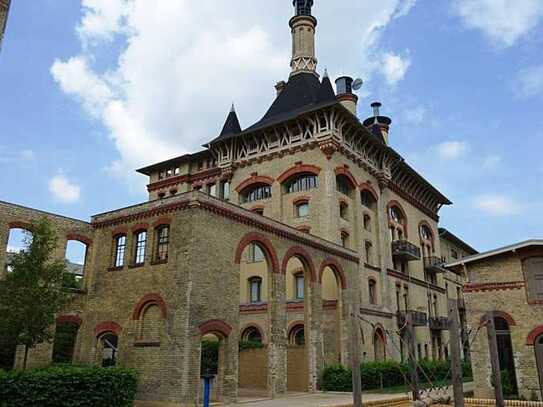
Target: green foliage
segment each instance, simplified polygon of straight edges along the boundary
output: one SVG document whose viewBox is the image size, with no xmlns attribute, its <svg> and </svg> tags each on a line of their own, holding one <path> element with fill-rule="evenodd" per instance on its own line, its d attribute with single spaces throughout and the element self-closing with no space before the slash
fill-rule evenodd
<svg viewBox="0 0 543 407">
<path fill-rule="evenodd" d="M 25 366 L 27 350 L 39 343 L 52 341 L 53 333 L 50 328 L 54 323 L 55 315 L 67 305 L 71 297 L 63 288 L 63 282 L 66 266 L 63 260 L 52 260 L 52 255 L 57 247 L 57 238 L 47 218 L 42 218 L 32 223 L 32 234 L 27 232 L 24 240 L 25 248 L 19 253 L 14 254 L 11 260 L 11 272 L 7 273 L 6 278 L 0 282 L 0 325 L 17 344 L 25 346 Z"/>
<path fill-rule="evenodd" d="M 71 363 L 76 339 L 79 326 L 75 323 L 64 323 L 56 326 L 55 336 L 53 350 L 53 363 Z"/>
<path fill-rule="evenodd" d="M 137 373 L 132 369 L 87 367 L 56 366 L 48 368 L 24 371 L 0 372 L 0 406 L 19 407 L 37 406 L 46 407 L 124 407 L 132 406 L 135 398 L 137 386 Z"/>
<path fill-rule="evenodd" d="M 212 374 L 216 375 L 218 372 L 218 367 L 219 349 L 220 345 L 219 341 L 202 340 L 201 345 L 201 370 L 200 374 Z"/>
<path fill-rule="evenodd" d="M 248 349 L 259 349 L 263 348 L 264 345 L 260 342 L 256 341 L 240 341 L 239 346 L 239 350 L 240 352 Z"/>
<path fill-rule="evenodd" d="M 81 290 L 83 287 L 83 282 L 82 278 L 80 278 L 75 274 L 69 272 L 65 272 L 63 275 L 63 287 L 76 290 Z"/>
<path fill-rule="evenodd" d="M 501 371 L 501 378 L 502 388 L 503 394 L 505 398 L 510 398 L 514 396 L 517 396 L 517 392 L 512 376 L 510 372 L 506 370 L 502 370 L 504 371 Z"/>
<path fill-rule="evenodd" d="M 470 361 L 463 361 L 462 366 L 462 373 L 464 378 L 471 378 L 473 377 L 472 366 Z"/>
<path fill-rule="evenodd" d="M 379 362 L 371 362 L 363 363 L 360 368 L 362 385 L 364 390 L 369 390 L 402 386 L 406 383 L 405 378 L 409 376 L 409 372 L 407 364 L 394 361 L 383 361 Z M 323 370 L 319 379 L 319 383 L 322 390 L 327 391 L 352 391 L 352 380 L 351 369 L 340 365 L 333 365 L 327 367 Z M 423 360 L 418 361 L 419 379 L 421 384 L 428 383 L 428 379 L 434 384 L 450 379 L 450 363 L 447 361 L 436 361 Z M 472 377 L 466 373 L 471 373 L 471 365 L 466 361 L 463 366 L 463 370 L 465 377 Z"/>
</svg>

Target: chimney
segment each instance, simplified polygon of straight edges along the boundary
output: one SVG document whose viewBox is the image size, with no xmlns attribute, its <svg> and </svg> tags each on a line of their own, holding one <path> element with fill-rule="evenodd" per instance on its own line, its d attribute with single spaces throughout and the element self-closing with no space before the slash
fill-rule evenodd
<svg viewBox="0 0 543 407">
<path fill-rule="evenodd" d="M 285 88 L 286 86 L 286 82 L 282 80 L 276 83 L 275 88 L 277 92 L 277 96 L 279 96 Z"/>
<path fill-rule="evenodd" d="M 310 73 L 318 76 L 316 72 L 317 60 L 315 50 L 315 40 L 317 20 L 312 14 L 312 8 L 315 0 L 293 0 L 293 4 L 295 8 L 295 16 L 291 18 L 289 25 L 291 29 L 292 41 L 291 77 L 300 73 Z"/>
<path fill-rule="evenodd" d="M 383 105 L 379 102 L 375 102 L 370 105 L 373 111 L 373 116 L 366 119 L 363 124 L 370 132 L 380 139 L 386 144 L 389 145 L 389 132 L 392 121 L 389 117 L 381 116 L 380 110 Z"/>
<path fill-rule="evenodd" d="M 353 93 L 353 78 L 346 76 L 344 76 L 337 79 L 336 80 L 337 96 L 337 100 L 354 115 L 356 116 L 357 112 L 357 108 L 358 96 Z"/>
</svg>

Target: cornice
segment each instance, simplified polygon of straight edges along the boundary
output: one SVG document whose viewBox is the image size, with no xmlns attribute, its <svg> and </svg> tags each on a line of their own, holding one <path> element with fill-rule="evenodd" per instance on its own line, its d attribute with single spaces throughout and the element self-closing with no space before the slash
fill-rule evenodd
<svg viewBox="0 0 543 407">
<path fill-rule="evenodd" d="M 445 289 L 433 284 L 408 275 L 402 273 L 391 269 L 387 270 L 388 275 L 413 284 L 444 294 L 446 291 Z"/>
</svg>

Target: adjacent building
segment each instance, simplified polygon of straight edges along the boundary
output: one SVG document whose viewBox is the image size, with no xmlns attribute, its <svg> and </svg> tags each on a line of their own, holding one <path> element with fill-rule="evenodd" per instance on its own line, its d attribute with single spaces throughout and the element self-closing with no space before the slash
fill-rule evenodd
<svg viewBox="0 0 543 407">
<path fill-rule="evenodd" d="M 0 49 L 1 51 L 2 43 L 7 23 L 8 14 L 10 5 L 10 0 L 0 0 Z"/>
<path fill-rule="evenodd" d="M 140 399 L 175 401 L 193 406 L 199 398 L 200 342 L 215 337 L 221 347 L 215 398 L 228 402 L 236 399 L 241 388 L 259 388 L 272 397 L 290 390 L 315 391 L 320 370 L 331 363 L 349 364 L 354 350 L 365 360 L 407 359 L 405 324 L 407 312 L 416 314 L 416 358 L 443 359 L 448 357 L 447 298 L 462 300 L 463 269 L 446 270 L 444 261 L 476 252 L 451 233 L 438 228 L 440 208 L 452 202 L 413 169 L 393 147 L 392 120 L 381 113 L 381 103 L 373 103 L 368 119 L 359 121 L 352 77 L 337 77 L 335 89 L 327 72 L 319 73 L 315 51 L 317 20 L 312 12 L 313 0 L 294 0 L 295 14 L 290 21 L 293 45 L 290 76 L 275 85 L 276 98 L 261 120 L 243 130 L 233 107 L 220 131 L 205 144 L 204 150 L 178 157 L 137 170 L 148 178 L 149 202 L 94 216 L 88 223 L 9 204 L 0 204 L 0 238 L 7 244 L 10 227 L 31 228 L 30 220 L 47 215 L 55 225 L 62 243 L 56 256 L 64 256 L 65 242 L 75 240 L 87 245 L 83 290 L 78 290 L 74 304 L 57 318 L 57 330 L 64 324 L 76 324 L 78 329 L 70 355 L 75 362 L 136 367 L 140 373 Z M 41 366 L 57 356 L 54 346 L 42 345 L 30 353 L 31 366 Z M 355 350 L 349 346 L 353 334 L 350 316 L 355 315 L 363 334 Z M 264 347 L 240 353 L 239 342 L 261 342 Z"/>
<path fill-rule="evenodd" d="M 543 382 L 543 240 L 530 240 L 467 257 L 468 258 L 453 261 L 447 265 L 450 269 L 465 273 L 468 281 L 464 289 L 468 324 L 472 334 L 472 361 L 475 383 L 475 396 L 479 398 L 494 398 L 494 390 L 492 384 L 488 340 L 485 325 L 485 315 L 491 313 L 496 327 L 500 370 L 506 371 L 514 393 L 529 400 L 542 400 Z"/>
</svg>

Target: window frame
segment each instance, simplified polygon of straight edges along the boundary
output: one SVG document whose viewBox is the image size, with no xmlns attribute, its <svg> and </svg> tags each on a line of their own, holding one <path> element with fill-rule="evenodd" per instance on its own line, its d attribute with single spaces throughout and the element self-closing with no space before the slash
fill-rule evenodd
<svg viewBox="0 0 543 407">
<path fill-rule="evenodd" d="M 134 241 L 133 248 L 134 246 L 133 263 L 134 266 L 140 266 L 145 264 L 145 260 L 147 252 L 148 234 L 147 229 L 142 229 L 134 232 Z M 143 238 L 140 237 L 143 236 Z"/>
<path fill-rule="evenodd" d="M 294 299 L 298 301 L 305 300 L 305 280 L 304 271 L 294 274 Z M 300 288 L 301 290 L 301 296 L 300 293 Z M 301 283 L 301 288 L 300 285 L 300 281 Z"/>
<path fill-rule="evenodd" d="M 261 183 L 257 183 L 259 184 L 254 184 L 249 186 L 243 190 L 240 194 L 240 200 L 241 204 L 251 203 L 272 198 L 272 186 L 267 184 Z"/>
<path fill-rule="evenodd" d="M 113 268 L 122 268 L 125 266 L 126 260 L 127 236 L 125 233 L 114 236 L 114 241 L 113 264 Z M 120 242 L 122 238 L 122 243 Z"/>
<path fill-rule="evenodd" d="M 300 192 L 318 188 L 319 183 L 318 179 L 318 175 L 310 173 L 301 173 L 297 174 L 284 182 L 284 194 L 290 194 Z"/>
<path fill-rule="evenodd" d="M 262 282 L 263 282 L 262 278 L 257 276 L 253 276 L 248 279 L 249 285 L 249 303 L 254 304 L 262 303 Z M 253 289 L 255 283 L 257 291 L 256 294 L 256 300 L 253 296 L 254 292 Z"/>
<path fill-rule="evenodd" d="M 160 225 L 155 228 L 155 232 L 156 244 L 154 256 L 154 261 L 159 262 L 167 262 L 169 255 L 169 250 L 171 229 L 170 225 Z M 163 231 L 167 231 L 165 236 L 161 235 Z"/>
<path fill-rule="evenodd" d="M 302 202 L 297 202 L 295 205 L 295 214 L 297 218 L 305 218 L 309 216 L 309 212 L 310 210 L 309 205 L 309 201 L 300 201 Z M 300 210 L 301 208 L 305 208 L 306 213 L 301 213 Z"/>
</svg>

